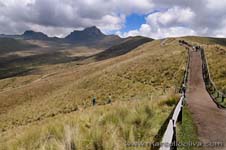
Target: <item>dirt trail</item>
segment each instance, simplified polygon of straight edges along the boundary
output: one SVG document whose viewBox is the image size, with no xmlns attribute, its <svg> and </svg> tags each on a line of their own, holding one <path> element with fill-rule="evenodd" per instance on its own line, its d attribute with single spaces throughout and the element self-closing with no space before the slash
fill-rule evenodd
<svg viewBox="0 0 226 150">
<path fill-rule="evenodd" d="M 198 129 L 198 134 L 200 141 L 206 143 L 219 141 L 224 142 L 224 147 L 202 147 L 202 149 L 207 150 L 226 150 L 226 110 L 218 108 L 209 95 L 205 88 L 205 84 L 202 75 L 202 63 L 200 55 L 200 52 L 191 52 L 190 60 L 190 64 L 189 83 L 189 89 L 187 94 L 188 98 L 187 100 L 188 106 L 191 112 Z"/>
</svg>

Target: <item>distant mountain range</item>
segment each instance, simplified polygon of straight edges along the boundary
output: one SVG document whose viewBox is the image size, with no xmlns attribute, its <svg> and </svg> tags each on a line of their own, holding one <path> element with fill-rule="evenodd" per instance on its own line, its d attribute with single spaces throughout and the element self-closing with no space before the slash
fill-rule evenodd
<svg viewBox="0 0 226 150">
<path fill-rule="evenodd" d="M 32 39 L 37 40 L 48 40 L 52 39 L 45 34 L 41 32 L 35 32 L 31 30 L 27 31 L 25 31 L 23 35 L 21 35 L 22 38 L 26 40 L 34 40 Z"/>
<path fill-rule="evenodd" d="M 103 34 L 97 27 L 93 26 L 93 27 L 86 28 L 82 31 L 76 31 L 76 30 L 71 33 L 67 36 L 66 35 L 65 40 L 72 42 L 80 42 L 89 41 L 100 40 L 106 37 L 107 36 Z"/>
<path fill-rule="evenodd" d="M 0 34 L 0 38 L 10 38 L 17 39 L 32 40 L 52 40 L 56 38 L 49 37 L 45 34 L 41 32 L 36 32 L 31 30 L 27 30 L 29 31 L 25 31 L 22 35 L 10 35 Z"/>
<path fill-rule="evenodd" d="M 66 42 L 75 44 L 80 45 L 90 45 L 94 44 L 97 46 L 101 46 L 109 47 L 114 45 L 118 43 L 118 42 L 122 42 L 122 38 L 116 35 L 106 35 L 102 33 L 100 29 L 99 30 L 96 26 L 92 26 L 92 27 L 85 28 L 84 30 L 80 31 L 76 30 L 72 32 L 67 36 L 65 38 L 49 37 L 45 34 L 41 32 L 36 32 L 31 30 L 27 31 L 26 31 L 21 35 L 8 35 L 0 34 L 0 38 L 10 38 L 28 40 L 38 40 L 49 41 Z"/>
</svg>

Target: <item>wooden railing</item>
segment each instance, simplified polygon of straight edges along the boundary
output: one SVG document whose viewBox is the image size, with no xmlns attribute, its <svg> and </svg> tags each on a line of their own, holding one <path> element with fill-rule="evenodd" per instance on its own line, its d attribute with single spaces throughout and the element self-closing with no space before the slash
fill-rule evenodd
<svg viewBox="0 0 226 150">
<path fill-rule="evenodd" d="M 185 97 L 183 94 L 175 109 L 172 117 L 169 121 L 168 125 L 163 137 L 161 144 L 160 150 L 173 150 L 171 149 L 175 150 L 177 146 L 176 143 L 176 126 L 177 122 L 182 122 L 182 115 L 183 105 Z"/>
<path fill-rule="evenodd" d="M 188 76 L 190 57 L 190 53 L 189 48 L 192 48 L 200 51 L 201 55 L 202 63 L 202 69 L 203 77 L 205 84 L 207 90 L 212 98 L 219 107 L 221 107 L 226 108 L 225 105 L 220 104 L 223 103 L 225 99 L 226 95 L 218 90 L 217 89 L 215 85 L 210 76 L 208 67 L 207 58 L 206 60 L 204 49 L 199 46 L 193 46 L 190 44 L 184 41 L 179 41 L 179 43 L 187 48 L 188 52 L 188 60 L 186 69 L 183 82 L 181 89 L 182 96 L 181 96 L 180 100 L 175 108 L 171 119 L 170 119 L 165 132 L 163 136 L 160 148 L 160 150 L 176 150 L 177 148 L 176 130 L 176 126 L 177 122 L 181 123 L 182 121 L 182 116 L 183 106 L 185 99 L 185 95 L 187 87 Z M 219 99 L 221 99 L 221 103 L 219 103 Z M 184 86 L 185 84 L 185 88 Z M 183 89 L 184 87 L 184 91 Z"/>
<path fill-rule="evenodd" d="M 209 71 L 208 63 L 205 53 L 204 48 L 201 47 L 196 45 L 197 46 L 192 45 L 187 42 L 183 41 L 180 41 L 181 44 L 185 45 L 194 49 L 194 48 L 199 51 L 200 51 L 201 55 L 202 63 L 202 71 L 203 77 L 205 84 L 206 89 L 213 100 L 218 106 L 218 107 L 222 108 L 226 108 L 226 104 L 224 104 L 225 98 L 226 98 L 226 94 L 225 94 L 217 89 L 212 79 L 211 78 Z"/>
<path fill-rule="evenodd" d="M 185 95 L 187 87 L 188 75 L 189 67 L 190 57 L 190 53 L 188 49 L 188 59 L 186 68 L 182 85 L 180 92 L 181 92 L 181 97 L 175 108 L 172 116 L 171 119 L 170 119 L 165 132 L 162 139 L 161 143 L 160 150 L 176 150 L 177 148 L 176 142 L 177 144 L 176 135 L 176 126 L 177 122 L 181 123 L 182 121 L 182 117 L 183 107 L 185 99 Z M 180 44 L 185 44 L 181 42 L 180 40 Z"/>
<path fill-rule="evenodd" d="M 215 85 L 211 78 L 209 71 L 207 60 L 206 58 L 204 49 L 201 47 L 197 47 L 200 52 L 201 52 L 202 64 L 203 78 L 205 83 L 206 89 L 207 90 L 214 101 L 218 106 L 218 107 L 225 108 L 226 108 L 225 104 L 224 106 L 223 104 L 226 97 L 226 94 L 223 93 L 218 90 Z"/>
</svg>

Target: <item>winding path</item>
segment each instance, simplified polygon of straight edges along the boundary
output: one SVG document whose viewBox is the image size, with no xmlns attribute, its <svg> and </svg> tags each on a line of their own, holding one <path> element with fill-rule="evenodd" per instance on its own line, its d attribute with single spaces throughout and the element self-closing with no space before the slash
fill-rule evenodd
<svg viewBox="0 0 226 150">
<path fill-rule="evenodd" d="M 190 51 L 190 63 L 189 82 L 188 80 L 189 88 L 187 94 L 187 100 L 188 106 L 198 130 L 198 136 L 201 142 L 202 142 L 206 143 L 219 141 L 220 142 L 224 142 L 224 147 L 202 147 L 202 149 L 207 150 L 226 150 L 226 110 L 218 108 L 209 95 L 205 88 L 205 84 L 202 75 L 202 63 L 201 59 L 200 52 Z"/>
</svg>

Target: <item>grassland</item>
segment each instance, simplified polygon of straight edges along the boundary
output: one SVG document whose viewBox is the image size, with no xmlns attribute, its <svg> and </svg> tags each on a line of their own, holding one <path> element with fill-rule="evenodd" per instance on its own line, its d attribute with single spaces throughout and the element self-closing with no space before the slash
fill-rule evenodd
<svg viewBox="0 0 226 150">
<path fill-rule="evenodd" d="M 2 92 L 0 92 L 0 129 L 5 132 L 1 132 L 2 137 L 0 141 L 1 145 L 4 149 L 67 149 L 68 145 L 72 150 L 75 147 L 81 150 L 86 145 L 90 149 L 112 149 L 113 146 L 121 149 L 125 149 L 125 142 L 142 141 L 152 141 L 168 117 L 178 99 L 177 92 L 182 80 L 185 67 L 186 50 L 179 46 L 177 39 L 166 45 L 161 46 L 159 41 L 154 41 L 143 45 L 124 55 L 106 60 L 81 65 L 77 62 L 63 63 L 65 64 L 42 65 L 39 70 L 29 75 L 0 80 Z M 91 100 L 94 95 L 97 99 L 97 106 L 91 107 Z M 109 94 L 112 96 L 112 105 L 106 105 Z M 23 81 L 22 86 L 19 84 Z"/>
<path fill-rule="evenodd" d="M 148 142 L 153 141 L 153 138 L 158 134 L 158 130 L 170 113 L 175 103 L 168 105 L 169 103 L 167 99 L 163 100 L 159 100 L 153 99 L 153 101 L 148 100 L 127 102 L 116 102 L 112 104 L 104 106 L 97 106 L 92 108 L 88 108 L 82 111 L 78 111 L 65 116 L 61 115 L 58 116 L 34 125 L 31 125 L 20 130 L 12 131 L 6 136 L 2 145 L 2 149 L 75 149 L 126 149 L 126 142 L 144 141 Z"/>
<path fill-rule="evenodd" d="M 178 124 L 177 133 L 177 139 L 179 143 L 184 144 L 194 143 L 198 143 L 199 141 L 197 133 L 197 129 L 190 112 L 189 111 L 187 106 L 185 106 L 183 110 L 183 117 L 182 124 Z M 177 148 L 180 150 L 193 150 L 193 149 L 197 150 L 198 148 L 199 147 L 189 146 L 181 146 Z"/>
</svg>

